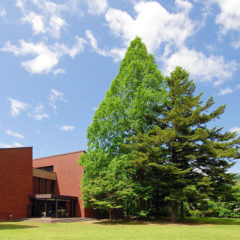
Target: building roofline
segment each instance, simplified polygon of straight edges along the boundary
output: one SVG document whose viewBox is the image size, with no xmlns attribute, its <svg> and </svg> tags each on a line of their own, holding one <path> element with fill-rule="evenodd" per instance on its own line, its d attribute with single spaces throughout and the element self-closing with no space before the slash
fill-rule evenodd
<svg viewBox="0 0 240 240">
<path fill-rule="evenodd" d="M 31 148 L 31 149 L 34 147 L 9 147 L 7 148 L 0 148 L 0 150 L 5 150 L 18 149 L 22 149 Z"/>
<path fill-rule="evenodd" d="M 82 150 L 78 151 L 70 152 L 66 153 L 53 155 L 48 156 L 39 158 L 33 159 L 34 161 L 37 160 L 45 159 L 59 156 L 68 155 L 76 153 L 82 153 L 80 152 L 86 153 L 86 151 L 85 150 Z"/>
</svg>

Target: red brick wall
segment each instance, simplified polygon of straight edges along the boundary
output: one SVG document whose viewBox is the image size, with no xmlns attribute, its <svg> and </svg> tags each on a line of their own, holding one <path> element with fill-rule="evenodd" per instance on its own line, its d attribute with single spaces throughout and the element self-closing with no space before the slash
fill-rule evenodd
<svg viewBox="0 0 240 240">
<path fill-rule="evenodd" d="M 27 217 L 28 213 L 28 209 L 30 205 L 29 197 L 32 193 L 33 189 L 32 180 L 32 147 L 26 148 L 20 148 L 4 149 L 0 149 L 0 220 L 10 220 L 9 215 L 12 214 L 14 219 L 23 218 Z"/>
<path fill-rule="evenodd" d="M 86 211 L 83 206 L 83 200 L 81 200 L 80 180 L 82 178 L 84 170 L 82 166 L 81 168 L 78 163 L 80 154 L 84 154 L 84 151 L 76 152 L 49 157 L 37 159 L 33 161 L 33 167 L 37 168 L 41 167 L 54 165 L 54 171 L 57 175 L 57 180 L 56 193 L 63 195 L 74 196 L 78 197 L 78 202 L 76 206 L 76 217 L 87 217 Z"/>
</svg>

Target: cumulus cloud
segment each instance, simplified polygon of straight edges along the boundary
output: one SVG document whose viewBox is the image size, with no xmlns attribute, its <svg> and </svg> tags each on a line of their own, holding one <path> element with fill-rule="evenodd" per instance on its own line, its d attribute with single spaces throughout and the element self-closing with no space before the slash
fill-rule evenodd
<svg viewBox="0 0 240 240">
<path fill-rule="evenodd" d="M 10 52 L 17 56 L 33 56 L 33 58 L 29 60 L 21 62 L 21 65 L 28 71 L 34 74 L 44 74 L 48 73 L 58 64 L 60 59 L 65 55 L 68 55 L 73 58 L 78 54 L 84 50 L 84 45 L 86 42 L 84 39 L 76 36 L 76 42 L 71 48 L 63 44 L 56 44 L 52 46 L 48 46 L 42 42 L 39 43 L 27 42 L 23 40 L 19 40 L 20 47 L 7 42 L 4 47 L 0 49 L 1 51 Z"/>
<path fill-rule="evenodd" d="M 62 126 L 59 128 L 63 131 L 66 131 L 67 132 L 75 130 L 75 126 L 71 126 L 65 125 L 63 126 Z"/>
<path fill-rule="evenodd" d="M 99 55 L 107 57 L 113 57 L 115 61 L 119 61 L 120 60 L 124 57 L 126 50 L 126 48 L 117 48 L 117 47 L 110 49 L 103 49 L 99 48 L 97 39 L 94 36 L 91 30 L 87 29 L 85 33 L 86 37 L 86 38 L 88 41 L 88 43 Z"/>
<path fill-rule="evenodd" d="M 90 30 L 86 32 L 87 39 L 94 50 L 99 54 L 103 56 L 112 56 L 115 60 L 119 60 L 124 57 L 125 50 L 129 44 L 136 36 L 140 36 L 150 52 L 155 53 L 160 50 L 164 54 L 160 57 L 158 57 L 163 66 L 163 71 L 167 73 L 171 72 L 176 66 L 180 65 L 187 69 L 195 77 L 199 78 L 200 81 L 210 82 L 214 82 L 214 85 L 218 85 L 231 78 L 238 67 L 237 61 L 226 61 L 223 56 L 207 56 L 203 53 L 199 51 L 189 49 L 186 45 L 186 40 L 193 36 L 198 31 L 202 25 L 202 23 L 195 23 L 189 16 L 190 12 L 193 7 L 192 3 L 190 1 L 180 0 L 175 0 L 175 11 L 169 11 L 156 1 L 142 1 L 134 3 L 134 9 L 136 13 L 134 17 L 124 11 L 117 9 L 109 8 L 105 15 L 107 25 L 115 37 L 121 39 L 124 47 L 122 49 L 118 48 L 114 48 L 110 50 L 100 49 L 97 41 Z"/>
<path fill-rule="evenodd" d="M 15 99 L 9 98 L 7 99 L 10 101 L 11 111 L 11 115 L 14 117 L 20 114 L 21 112 L 26 110 L 29 106 L 29 104 L 23 102 Z"/>
<path fill-rule="evenodd" d="M 35 74 L 46 73 L 50 72 L 52 68 L 56 66 L 59 62 L 59 58 L 61 57 L 59 52 L 52 50 L 46 45 L 43 43 L 39 43 L 35 44 L 31 42 L 26 42 L 23 40 L 19 40 L 20 46 L 20 47 L 13 45 L 9 42 L 7 42 L 3 48 L 2 47 L 1 51 L 12 52 L 14 55 L 19 56 L 35 56 L 33 59 L 25 61 L 24 61 L 20 64 L 28 71 Z"/>
<path fill-rule="evenodd" d="M 232 93 L 234 91 L 230 88 L 228 87 L 224 89 L 221 89 L 218 95 L 222 96 L 228 94 Z"/>
<path fill-rule="evenodd" d="M 87 0 L 89 14 L 90 13 L 94 15 L 100 14 L 104 13 L 108 6 L 107 0 Z"/>
<path fill-rule="evenodd" d="M 230 132 L 235 132 L 239 134 L 240 134 L 240 128 L 238 127 L 232 127 L 234 128 L 230 129 Z"/>
<path fill-rule="evenodd" d="M 65 70 L 61 68 L 58 68 L 53 71 L 54 76 L 56 76 L 60 74 L 64 74 L 67 72 Z"/>
<path fill-rule="evenodd" d="M 33 113 L 29 114 L 29 118 L 30 117 L 38 121 L 41 121 L 46 118 L 49 118 L 49 115 L 45 112 L 45 108 L 44 108 L 43 104 L 40 103 L 40 104 L 35 107 L 33 111 Z"/>
<path fill-rule="evenodd" d="M 216 23 L 220 25 L 221 25 L 221 30 L 222 34 L 226 34 L 228 31 L 233 30 L 240 31 L 240 15 L 239 0 L 210 0 L 214 3 L 217 3 L 219 6 L 221 11 L 216 17 Z"/>
<path fill-rule="evenodd" d="M 240 40 L 236 40 L 238 41 L 233 41 L 231 44 L 231 45 L 233 48 L 238 49 L 240 48 Z"/>
<path fill-rule="evenodd" d="M 30 14 L 25 15 L 22 19 L 23 22 L 27 22 L 31 24 L 32 26 L 32 28 L 35 34 L 44 33 L 46 32 L 44 25 L 43 18 L 44 20 L 44 16 L 42 15 L 37 15 L 36 13 L 32 12 L 28 13 Z"/>
<path fill-rule="evenodd" d="M 183 47 L 171 55 L 166 57 L 162 59 L 166 73 L 169 73 L 174 70 L 175 67 L 180 65 L 192 74 L 192 76 L 196 77 L 199 81 L 203 81 L 208 82 L 214 81 L 214 85 L 218 85 L 231 78 L 233 74 L 237 69 L 238 64 L 234 61 L 226 62 L 222 56 L 214 56 L 212 55 L 208 57 L 201 52 L 195 50 L 191 50 L 186 47 Z"/>
<path fill-rule="evenodd" d="M 136 13 L 136 17 L 134 18 L 124 11 L 117 9 L 110 8 L 106 13 L 105 18 L 107 22 L 109 27 L 115 36 L 123 39 L 125 46 L 128 46 L 130 41 L 134 39 L 137 35 L 141 37 L 145 43 L 150 52 L 153 52 L 160 47 L 164 43 L 169 43 L 173 44 L 177 46 L 181 46 L 190 35 L 191 37 L 194 33 L 196 24 L 189 18 L 189 12 L 192 8 L 192 4 L 187 1 L 177 0 L 175 2 L 178 8 L 179 7 L 177 11 L 172 13 L 168 11 L 159 3 L 155 1 L 143 2 L 144 1 L 139 2 L 134 5 L 134 9 Z"/>
<path fill-rule="evenodd" d="M 51 34 L 57 38 L 61 37 L 60 36 L 60 34 L 61 28 L 65 26 L 66 24 L 65 20 L 57 16 L 54 16 L 50 18 L 50 23 L 49 23 L 51 27 L 52 31 Z"/>
<path fill-rule="evenodd" d="M 7 14 L 6 9 L 1 7 L 0 5 L 0 17 L 4 18 Z"/>
<path fill-rule="evenodd" d="M 60 101 L 61 102 L 66 102 L 66 99 L 64 98 L 64 94 L 61 92 L 55 89 L 51 89 L 50 91 L 49 102 L 50 106 L 55 110 L 57 109 L 56 103 Z"/>
<path fill-rule="evenodd" d="M 25 138 L 23 135 L 18 133 L 11 130 L 6 130 L 6 134 L 10 136 L 12 136 L 16 138 L 23 139 Z"/>
<path fill-rule="evenodd" d="M 72 47 L 69 47 L 64 44 L 60 44 L 56 43 L 55 46 L 55 50 L 60 54 L 64 55 L 68 55 L 72 58 L 76 58 L 74 57 L 80 53 L 80 52 L 84 51 L 84 44 L 86 44 L 87 43 L 85 39 L 77 36 L 75 36 L 76 42 Z"/>
<path fill-rule="evenodd" d="M 22 0 L 18 0 L 16 5 L 21 11 L 24 16 L 20 19 L 24 23 L 29 23 L 32 27 L 34 34 L 46 34 L 46 33 L 50 36 L 55 38 L 59 38 L 61 34 L 61 30 L 67 25 L 66 21 L 61 16 L 63 11 L 68 11 L 72 10 L 71 4 L 67 4 L 74 1 L 69 1 L 64 4 L 57 4 L 53 2 L 47 0 L 43 0 L 39 1 L 39 0 L 28 1 Z"/>
</svg>

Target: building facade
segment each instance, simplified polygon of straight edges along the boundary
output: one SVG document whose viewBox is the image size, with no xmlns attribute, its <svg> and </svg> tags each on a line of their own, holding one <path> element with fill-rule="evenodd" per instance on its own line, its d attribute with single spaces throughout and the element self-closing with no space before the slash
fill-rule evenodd
<svg viewBox="0 0 240 240">
<path fill-rule="evenodd" d="M 78 163 L 80 154 L 84 154 L 84 151 L 80 151 L 42 158 L 32 160 L 32 147 L 28 147 L 24 148 L 18 148 L 0 149 L 0 220 L 10 220 L 29 217 L 87 217 L 93 217 L 95 213 L 91 210 L 84 209 L 80 185 L 81 178 L 83 177 L 84 169 Z"/>
</svg>

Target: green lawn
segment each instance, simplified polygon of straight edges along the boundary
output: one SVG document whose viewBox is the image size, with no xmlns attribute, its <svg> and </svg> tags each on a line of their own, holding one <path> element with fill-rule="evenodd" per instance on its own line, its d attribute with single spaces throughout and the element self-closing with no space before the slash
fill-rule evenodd
<svg viewBox="0 0 240 240">
<path fill-rule="evenodd" d="M 65 240 L 75 240 L 79 239 L 84 240 L 118 240 L 122 239 L 127 240 L 149 240 L 147 239 L 156 240 L 199 240 L 197 239 L 206 240 L 240 240 L 240 219 L 203 219 L 186 219 L 185 223 L 171 224 L 167 222 L 128 222 L 120 223 L 118 222 L 110 223 L 106 221 L 97 222 L 91 221 L 87 222 L 69 223 L 61 223 L 51 224 L 47 223 L 13 222 L 0 222 L 0 239 L 3 240 L 48 240 L 52 239 Z"/>
</svg>

